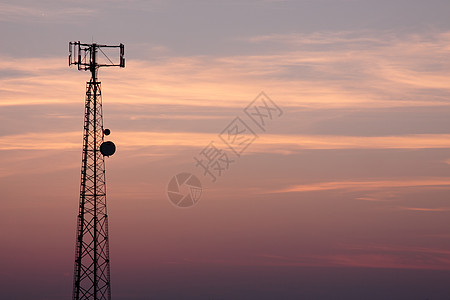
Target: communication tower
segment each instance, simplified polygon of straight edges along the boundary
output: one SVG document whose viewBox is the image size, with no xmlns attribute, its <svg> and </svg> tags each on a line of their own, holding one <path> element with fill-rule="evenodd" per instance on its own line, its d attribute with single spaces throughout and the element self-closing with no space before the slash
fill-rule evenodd
<svg viewBox="0 0 450 300">
<path fill-rule="evenodd" d="M 105 136 L 110 135 L 110 130 L 103 127 L 101 83 L 97 78 L 97 74 L 100 67 L 110 67 L 114 66 L 125 67 L 124 50 L 124 45 L 113 46 L 96 44 L 84 44 L 79 42 L 69 42 L 69 66 L 76 65 L 78 70 L 91 71 L 91 77 L 86 87 L 83 144 L 79 210 L 77 220 L 77 227 L 73 291 L 73 300 L 111 300 L 110 281 L 110 271 L 108 225 L 108 218 L 106 204 L 105 165 L 104 157 L 114 154 L 115 146 L 113 142 L 104 140 Z M 111 51 L 117 52 L 119 61 L 115 63 L 109 57 Z"/>
</svg>

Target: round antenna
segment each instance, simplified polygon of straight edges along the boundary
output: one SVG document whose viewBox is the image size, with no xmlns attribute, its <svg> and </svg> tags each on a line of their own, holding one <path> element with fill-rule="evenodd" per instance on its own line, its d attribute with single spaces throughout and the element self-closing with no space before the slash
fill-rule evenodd
<svg viewBox="0 0 450 300">
<path fill-rule="evenodd" d="M 103 133 L 105 134 L 103 135 L 109 135 L 111 133 L 110 129 L 104 129 Z"/>
<path fill-rule="evenodd" d="M 105 141 L 107 142 L 103 142 L 100 147 L 100 152 L 101 152 L 103 156 L 110 156 L 114 154 L 116 150 L 115 144 L 114 143 L 110 141 Z"/>
</svg>

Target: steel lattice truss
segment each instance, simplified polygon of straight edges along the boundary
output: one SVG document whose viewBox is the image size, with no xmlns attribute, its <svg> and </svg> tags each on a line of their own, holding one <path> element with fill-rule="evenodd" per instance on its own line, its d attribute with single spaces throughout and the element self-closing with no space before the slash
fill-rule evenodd
<svg viewBox="0 0 450 300">
<path fill-rule="evenodd" d="M 103 129 L 101 86 L 94 76 L 87 84 L 86 88 L 84 134 L 81 177 L 80 200 L 77 228 L 76 255 L 75 260 L 73 300 L 88 299 L 111 299 L 110 286 L 110 275 L 108 229 L 108 221 L 106 205 L 105 167 L 104 158 L 99 149 L 104 137 Z"/>
<path fill-rule="evenodd" d="M 125 67 L 124 48 L 123 43 L 116 46 L 69 42 L 69 66 L 76 65 L 78 70 L 91 71 L 91 78 L 86 87 L 83 146 L 79 212 L 77 222 L 77 228 L 73 291 L 73 300 L 111 300 L 110 281 L 110 269 L 108 231 L 108 219 L 106 205 L 105 165 L 104 155 L 109 156 L 115 152 L 115 145 L 110 141 L 103 143 L 104 136 L 109 134 L 109 129 L 104 132 L 103 125 L 101 83 L 97 81 L 97 72 L 100 67 Z M 104 52 L 108 50 L 119 50 L 119 61 L 115 62 Z M 100 52 L 103 56 L 99 57 Z"/>
</svg>

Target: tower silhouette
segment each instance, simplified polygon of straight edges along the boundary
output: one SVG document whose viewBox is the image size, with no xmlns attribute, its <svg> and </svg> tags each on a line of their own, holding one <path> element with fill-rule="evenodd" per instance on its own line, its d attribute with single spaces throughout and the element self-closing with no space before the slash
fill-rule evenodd
<svg viewBox="0 0 450 300">
<path fill-rule="evenodd" d="M 115 153 L 115 145 L 109 141 L 104 142 L 104 136 L 110 134 L 109 129 L 103 129 L 101 83 L 97 78 L 98 68 L 103 67 L 114 66 L 125 67 L 124 50 L 124 45 L 113 46 L 101 45 L 95 43 L 89 44 L 83 44 L 79 42 L 69 42 L 69 66 L 77 64 L 78 70 L 91 71 L 90 81 L 86 85 L 84 127 L 81 177 L 79 211 L 77 219 L 77 227 L 73 290 L 73 300 L 89 299 L 96 300 L 111 299 L 110 280 L 110 271 L 108 225 L 108 218 L 106 204 L 105 165 L 104 156 L 109 156 Z M 114 63 L 106 54 L 108 47 L 111 52 L 115 48 L 119 49 L 119 63 Z M 103 56 L 98 57 L 99 51 Z"/>
</svg>

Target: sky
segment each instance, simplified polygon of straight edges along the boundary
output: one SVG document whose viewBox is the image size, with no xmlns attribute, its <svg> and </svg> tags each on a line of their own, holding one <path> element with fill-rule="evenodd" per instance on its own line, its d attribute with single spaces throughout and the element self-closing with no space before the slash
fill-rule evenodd
<svg viewBox="0 0 450 300">
<path fill-rule="evenodd" d="M 106 160 L 107 196 L 109 221 L 112 297 L 118 300 L 168 299 L 204 300 L 279 299 L 418 299 L 450 299 L 450 130 L 450 2 L 446 0 L 244 0 L 56 1 L 0 1 L 0 299 L 51 300 L 71 298 L 76 224 L 79 196 L 85 85 L 90 74 L 68 66 L 68 42 L 75 41 L 125 46 L 126 68 L 100 68 L 105 128 L 111 128 L 109 139 L 115 142 L 118 151 Z M 200 180 L 203 192 L 195 205 L 181 208 L 170 201 L 166 190 L 171 179 L 179 173 L 190 173 Z M 196 161 L 212 145 L 231 161 L 214 179 Z M 230 144 L 230 129 L 238 123 L 249 129 L 245 149 L 234 152 Z M 263 127 L 258 116 L 251 113 L 256 103 L 265 114 Z M 261 98 L 270 106 L 264 110 Z"/>
</svg>

